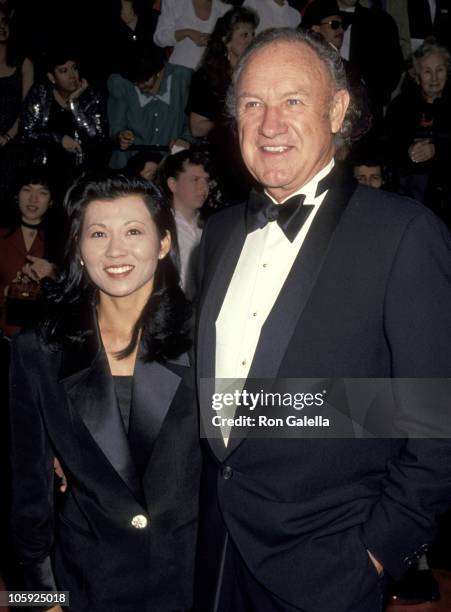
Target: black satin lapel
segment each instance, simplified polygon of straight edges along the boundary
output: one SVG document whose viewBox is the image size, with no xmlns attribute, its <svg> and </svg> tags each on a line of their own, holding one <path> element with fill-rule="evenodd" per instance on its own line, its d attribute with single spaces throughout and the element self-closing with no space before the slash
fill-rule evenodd
<svg viewBox="0 0 451 612">
<path fill-rule="evenodd" d="M 75 414 L 79 414 L 90 433 L 112 466 L 138 500 L 142 502 L 144 498 L 138 476 L 130 451 L 126 434 L 118 406 L 114 388 L 114 384 L 104 350 L 100 350 L 93 363 L 86 369 L 74 372 L 70 375 L 62 379 L 70 403 Z M 70 367 L 73 371 L 77 360 L 80 364 L 84 357 L 78 356 L 78 358 L 72 357 L 70 365 L 66 365 L 66 370 Z"/>
<path fill-rule="evenodd" d="M 138 471 L 142 476 L 149 461 L 154 444 L 181 380 L 180 376 L 168 367 L 155 362 L 151 363 L 145 363 L 139 358 L 136 362 L 133 381 L 132 404 L 129 431 L 129 442 Z M 178 366 L 178 371 L 182 368 Z"/>
<path fill-rule="evenodd" d="M 262 329 L 259 341 L 249 373 L 248 379 L 275 378 L 278 374 L 281 363 L 293 334 L 317 279 L 326 256 L 333 234 L 358 183 L 339 168 L 334 168 L 334 176 L 327 194 L 310 229 L 277 300 Z M 233 438 L 233 427 L 225 456 L 231 455 L 242 442 L 244 438 Z M 253 380 L 248 380 L 245 388 L 250 388 Z"/>
<path fill-rule="evenodd" d="M 339 170 L 334 169 L 336 175 L 302 246 L 278 298 L 262 329 L 261 335 L 249 374 L 249 378 L 269 378 L 276 377 L 282 360 L 297 323 L 309 298 L 327 254 L 328 249 L 334 232 L 349 201 L 356 187 L 357 183 L 346 174 L 342 175 Z"/>
</svg>

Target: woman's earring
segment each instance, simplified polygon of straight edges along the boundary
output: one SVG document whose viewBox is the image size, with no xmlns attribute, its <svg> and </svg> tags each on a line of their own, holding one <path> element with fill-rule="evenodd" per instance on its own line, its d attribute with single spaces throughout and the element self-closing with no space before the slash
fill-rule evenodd
<svg viewBox="0 0 451 612">
<path fill-rule="evenodd" d="M 81 267 L 85 267 L 83 266 L 85 265 L 83 260 L 81 259 L 80 258 L 80 263 Z"/>
</svg>

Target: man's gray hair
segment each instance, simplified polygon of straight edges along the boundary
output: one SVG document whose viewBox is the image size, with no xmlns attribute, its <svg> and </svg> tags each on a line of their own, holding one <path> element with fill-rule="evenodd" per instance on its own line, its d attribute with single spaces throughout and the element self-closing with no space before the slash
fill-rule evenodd
<svg viewBox="0 0 451 612">
<path fill-rule="evenodd" d="M 242 72 L 255 53 L 261 49 L 274 43 L 286 42 L 303 44 L 312 49 L 328 70 L 334 95 L 339 90 L 349 90 L 344 65 L 338 52 L 331 44 L 327 43 L 321 34 L 313 31 L 296 30 L 289 28 L 273 28 L 264 31 L 256 37 L 252 43 L 243 54 L 237 64 L 233 74 L 232 81 L 227 94 L 226 104 L 229 115 L 236 118 L 237 112 L 237 91 Z M 352 128 L 352 118 L 355 113 L 354 105 L 350 103 L 339 134 L 342 140 L 349 138 Z"/>
</svg>

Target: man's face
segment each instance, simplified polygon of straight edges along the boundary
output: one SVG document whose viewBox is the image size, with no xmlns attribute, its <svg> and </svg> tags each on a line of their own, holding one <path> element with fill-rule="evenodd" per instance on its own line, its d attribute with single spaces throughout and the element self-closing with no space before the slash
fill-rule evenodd
<svg viewBox="0 0 451 612">
<path fill-rule="evenodd" d="M 173 194 L 174 207 L 178 208 L 182 208 L 186 210 L 195 210 L 200 209 L 208 197 L 209 191 L 209 175 L 202 165 L 195 165 L 185 162 L 183 171 L 176 178 L 172 177 L 168 179 L 168 186 Z"/>
<path fill-rule="evenodd" d="M 382 171 L 380 165 L 374 166 L 358 165 L 360 166 L 355 166 L 353 171 L 355 179 L 360 183 L 378 189 L 382 187 L 383 183 Z"/>
<path fill-rule="evenodd" d="M 323 18 L 319 24 L 312 27 L 313 30 L 322 34 L 326 41 L 333 45 L 336 49 L 340 49 L 342 45 L 344 36 L 343 21 L 340 15 L 334 15 Z"/>
<path fill-rule="evenodd" d="M 134 83 L 135 85 L 140 91 L 143 95 L 148 96 L 155 95 L 158 91 L 158 77 L 160 76 L 160 72 L 150 76 L 148 79 Z"/>
<path fill-rule="evenodd" d="M 302 42 L 279 41 L 268 45 L 255 52 L 243 69 L 237 88 L 237 113 L 240 144 L 243 157 L 248 169 L 276 200 L 281 201 L 299 189 L 330 161 L 334 152 L 333 134 L 339 131 L 349 102 L 349 94 L 343 90 L 333 94 L 330 78 L 327 68 L 312 49 Z"/>
</svg>

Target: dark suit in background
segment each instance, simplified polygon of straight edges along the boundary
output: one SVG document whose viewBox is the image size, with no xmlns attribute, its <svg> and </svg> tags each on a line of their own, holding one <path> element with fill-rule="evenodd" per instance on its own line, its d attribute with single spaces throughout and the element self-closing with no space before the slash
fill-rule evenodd
<svg viewBox="0 0 451 612">
<path fill-rule="evenodd" d="M 368 9 L 357 4 L 353 14 L 343 12 L 342 16 L 345 21 L 352 15 L 351 20 L 350 51 L 349 60 L 363 78 L 368 89 L 368 94 L 373 106 L 373 111 L 376 121 L 381 122 L 384 106 L 389 103 L 392 93 L 397 86 L 404 68 L 404 62 L 396 23 L 390 15 L 379 9 Z"/>
</svg>

